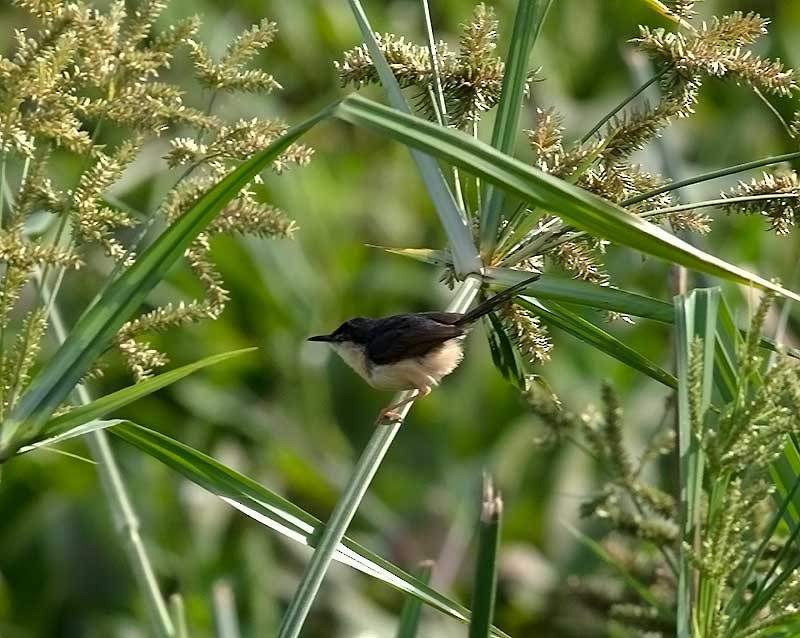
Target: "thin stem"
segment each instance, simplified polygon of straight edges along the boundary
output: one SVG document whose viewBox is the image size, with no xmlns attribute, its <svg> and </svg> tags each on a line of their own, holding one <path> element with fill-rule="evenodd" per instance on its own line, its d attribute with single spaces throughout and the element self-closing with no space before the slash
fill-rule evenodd
<svg viewBox="0 0 800 638">
<path fill-rule="evenodd" d="M 621 202 L 619 206 L 626 207 L 651 198 L 663 193 L 668 192 L 699 183 L 738 173 L 752 169 L 793 160 L 800 158 L 800 152 L 793 152 L 769 157 L 720 169 L 667 184 L 663 186 L 627 199 Z"/>
<path fill-rule="evenodd" d="M 780 123 L 790 138 L 794 137 L 791 129 L 789 125 L 774 105 L 766 97 L 759 88 L 753 86 L 752 89 L 757 96 L 767 107 Z"/>
<path fill-rule="evenodd" d="M 133 507 L 108 439 L 105 431 L 97 430 L 87 435 L 87 442 L 92 457 L 97 463 L 98 476 L 112 512 L 117 533 L 121 536 L 136 579 L 145 597 L 155 633 L 161 638 L 173 638 L 175 634 L 174 626 L 157 583 L 156 577 L 140 534 L 140 523 Z M 41 269 L 36 269 L 35 274 L 40 286 L 44 305 L 50 309 L 49 318 L 59 345 L 66 340 L 67 332 L 57 304 L 50 300 L 50 292 L 41 275 Z M 84 385 L 78 384 L 76 390 L 79 402 L 83 405 L 90 403 L 92 398 Z"/>
<path fill-rule="evenodd" d="M 443 121 L 439 123 L 445 125 L 447 121 L 447 113 L 436 50 L 435 41 L 430 12 L 429 4 L 427 0 L 421 0 L 425 21 L 428 48 L 434 88 L 434 94 L 436 98 L 436 102 Z"/>
<path fill-rule="evenodd" d="M 413 403 L 409 402 L 400 409 L 400 420 L 390 424 L 379 422 L 357 463 L 349 480 L 321 535 L 320 539 L 280 626 L 278 638 L 297 638 L 310 611 L 335 552 L 357 511 L 372 480 Z M 481 280 L 471 275 L 460 286 L 447 310 L 464 313 L 478 294 Z M 410 397 L 411 392 L 404 392 L 395 397 L 393 403 L 398 403 Z"/>
<path fill-rule="evenodd" d="M 476 204 L 476 210 L 482 210 L 481 182 L 479 177 L 475 174 Z M 479 140 L 478 127 L 478 120 L 474 119 L 472 122 L 472 135 L 475 140 Z"/>
<path fill-rule="evenodd" d="M 589 131 L 580 139 L 582 145 L 587 142 L 602 126 L 634 100 L 653 84 L 663 77 L 669 69 L 667 68 L 655 75 L 642 85 L 635 91 L 618 104 L 610 111 Z"/>
<path fill-rule="evenodd" d="M 491 478 L 487 474 L 484 478 L 483 496 L 479 528 L 478 549 L 473 583 L 472 614 L 469 629 L 469 638 L 484 638 L 489 636 L 495 607 L 497 580 L 497 558 L 500 541 L 503 502 L 501 496 L 495 489 Z"/>
<path fill-rule="evenodd" d="M 448 117 L 441 78 L 429 5 L 428 0 L 421 0 L 424 14 L 429 55 L 433 80 L 433 87 L 428 86 L 431 93 L 431 100 L 440 126 L 447 126 Z M 459 171 L 456 166 L 452 166 L 455 193 L 458 206 L 463 215 L 462 216 L 466 221 L 468 213 L 463 194 Z"/>
<path fill-rule="evenodd" d="M 648 218 L 682 211 L 713 207 L 719 207 L 737 203 L 743 203 L 757 201 L 779 199 L 797 199 L 800 195 L 793 193 L 777 193 L 775 194 L 768 194 L 745 196 L 722 198 L 678 205 L 644 212 L 638 216 L 642 218 Z"/>
</svg>

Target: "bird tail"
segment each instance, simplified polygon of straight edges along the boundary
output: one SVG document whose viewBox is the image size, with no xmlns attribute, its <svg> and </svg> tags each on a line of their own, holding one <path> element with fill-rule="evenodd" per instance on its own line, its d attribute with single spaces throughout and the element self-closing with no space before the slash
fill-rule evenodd
<svg viewBox="0 0 800 638">
<path fill-rule="evenodd" d="M 474 308 L 457 321 L 456 325 L 463 326 L 467 325 L 473 322 L 496 309 L 503 304 L 507 302 L 531 283 L 539 278 L 540 274 L 537 274 L 504 290 L 485 301 Z"/>
</svg>

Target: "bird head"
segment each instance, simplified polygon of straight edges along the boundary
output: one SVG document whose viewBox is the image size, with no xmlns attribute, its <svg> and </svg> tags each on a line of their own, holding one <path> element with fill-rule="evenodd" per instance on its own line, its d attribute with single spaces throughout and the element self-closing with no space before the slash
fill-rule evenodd
<svg viewBox="0 0 800 638">
<path fill-rule="evenodd" d="M 336 330 L 329 334 L 318 335 L 308 338 L 308 341 L 325 342 L 333 344 L 354 343 L 352 344 L 363 345 L 367 343 L 373 320 L 366 318 L 358 317 L 349 320 L 340 325 Z"/>
</svg>

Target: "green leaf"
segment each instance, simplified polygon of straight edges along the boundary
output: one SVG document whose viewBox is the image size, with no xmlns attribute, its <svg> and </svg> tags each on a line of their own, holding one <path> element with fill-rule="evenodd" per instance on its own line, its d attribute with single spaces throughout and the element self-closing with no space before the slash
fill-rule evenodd
<svg viewBox="0 0 800 638">
<path fill-rule="evenodd" d="M 132 423 L 124 423 L 111 429 L 110 432 L 172 468 L 188 479 L 219 497 L 227 503 L 260 523 L 301 544 L 315 546 L 325 527 L 320 521 L 292 503 L 245 476 L 236 472 L 207 455 L 165 435 Z M 403 592 L 418 598 L 428 605 L 463 623 L 469 622 L 470 611 L 434 590 L 421 581 L 346 537 L 337 547 L 334 558 Z M 495 629 L 492 635 L 502 638 L 508 638 L 507 634 Z"/>
<path fill-rule="evenodd" d="M 691 638 L 692 616 L 695 604 L 694 571 L 687 547 L 697 549 L 703 491 L 704 458 L 697 434 L 693 432 L 690 394 L 692 390 L 689 383 L 692 344 L 697 336 L 703 340 L 703 369 L 699 413 L 703 415 L 710 405 L 713 376 L 716 338 L 717 314 L 720 296 L 719 289 L 698 289 L 687 295 L 675 297 L 676 325 L 677 329 L 676 342 L 678 378 L 678 432 L 681 526 L 681 537 L 678 592 L 678 638 Z"/>
<path fill-rule="evenodd" d="M 51 436 L 27 443 L 17 450 L 16 454 L 22 454 L 43 448 L 49 448 L 70 439 L 85 435 L 90 433 L 109 428 L 124 422 L 123 420 L 117 419 L 109 420 L 92 420 L 65 430 Z"/>
<path fill-rule="evenodd" d="M 497 557 L 500 541 L 503 503 L 500 495 L 495 492 L 492 480 L 489 476 L 485 476 L 484 481 L 482 507 L 479 520 L 478 539 L 478 549 L 476 558 L 472 604 L 473 614 L 469 628 L 469 638 L 488 638 L 494 613 L 497 582 Z"/>
<path fill-rule="evenodd" d="M 542 273 L 538 279 L 525 288 L 525 292 L 538 298 L 559 301 L 565 303 L 610 311 L 670 324 L 674 322 L 673 304 L 655 298 L 609 286 L 604 286 L 577 279 Z M 434 249 L 406 249 L 372 246 L 396 254 L 439 266 L 451 266 L 452 262 L 448 252 Z M 484 281 L 499 283 L 506 287 L 519 283 L 529 276 L 528 272 L 507 268 L 488 267 L 484 269 Z M 721 325 L 726 331 L 733 330 L 741 337 L 744 331 L 737 327 L 723 298 L 720 314 Z M 728 349 L 719 350 L 719 356 L 728 360 L 726 374 L 730 377 L 735 351 L 731 342 Z M 771 338 L 761 337 L 761 347 L 773 351 L 778 350 L 778 346 Z M 780 350 L 793 358 L 800 359 L 800 349 L 788 347 L 782 344 Z M 732 392 L 736 385 L 729 379 L 728 384 Z M 722 347 L 723 341 L 718 341 L 718 348 Z"/>
<path fill-rule="evenodd" d="M 494 365 L 507 380 L 520 390 L 524 389 L 526 385 L 525 374 L 517 353 L 496 313 L 490 313 L 487 317 L 488 322 L 487 336 Z"/>
<path fill-rule="evenodd" d="M 99 428 L 95 427 L 80 433 L 78 429 L 109 413 L 174 383 L 199 370 L 249 352 L 254 352 L 257 348 L 247 348 L 207 357 L 203 359 L 160 374 L 82 405 L 74 407 L 67 412 L 47 422 L 34 439 L 23 442 L 23 445 L 37 447 L 40 441 L 52 445 L 52 439 L 65 440 Z"/>
<path fill-rule="evenodd" d="M 554 302 L 542 303 L 537 300 L 529 300 L 517 297 L 517 302 L 523 307 L 540 316 L 550 325 L 554 325 L 623 363 L 643 373 L 668 387 L 677 388 L 677 382 L 675 377 L 612 335 L 580 316 L 560 306 Z"/>
<path fill-rule="evenodd" d="M 344 120 L 372 130 L 405 144 L 435 155 L 479 177 L 532 204 L 553 212 L 566 221 L 591 234 L 689 268 L 731 280 L 772 290 L 800 302 L 800 295 L 694 247 L 658 227 L 595 195 L 514 159 L 469 136 L 390 109 L 354 94 L 344 99 L 335 109 L 335 115 Z"/>
<path fill-rule="evenodd" d="M 515 143 L 519 132 L 519 124 L 525 85 L 528 80 L 530 55 L 552 4 L 552 0 L 519 0 L 514 21 L 514 25 L 505 64 L 502 88 L 490 145 L 502 153 L 513 155 Z M 488 262 L 494 252 L 500 228 L 500 218 L 504 199 L 502 191 L 489 185 L 485 196 L 480 227 L 480 247 L 483 258 Z"/>
<path fill-rule="evenodd" d="M 18 447 L 21 440 L 29 440 L 37 435 L 58 405 L 62 403 L 112 340 L 117 331 L 136 311 L 149 293 L 165 276 L 173 264 L 180 259 L 189 245 L 239 192 L 290 145 L 318 122 L 330 114 L 325 111 L 292 128 L 265 149 L 243 163 L 204 194 L 142 253 L 132 266 L 123 272 L 80 317 L 63 344 L 34 379 L 5 423 L 0 434 L 0 458 L 7 458 Z"/>
<path fill-rule="evenodd" d="M 438 164 L 432 156 L 412 149 L 411 152 L 432 202 L 435 207 L 453 252 L 456 272 L 462 276 L 480 270 L 480 260 L 469 229 L 466 222 L 466 216 L 459 211 L 449 187 Z M 392 107 L 407 117 L 415 119 L 403 96 L 402 91 L 391 69 L 380 50 L 373 30 L 359 0 L 348 0 L 373 63 Z"/>
<path fill-rule="evenodd" d="M 398 625 L 397 638 L 416 638 L 422 608 L 420 599 L 413 596 L 407 596 L 402 608 Z M 417 571 L 416 577 L 423 583 L 428 584 L 432 573 L 433 561 L 423 561 L 420 565 Z"/>
</svg>

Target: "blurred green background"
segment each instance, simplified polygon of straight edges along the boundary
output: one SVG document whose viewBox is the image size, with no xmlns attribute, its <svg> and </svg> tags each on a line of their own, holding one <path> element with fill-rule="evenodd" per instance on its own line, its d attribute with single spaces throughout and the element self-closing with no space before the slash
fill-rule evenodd
<svg viewBox="0 0 800 638">
<path fill-rule="evenodd" d="M 218 240 L 213 251 L 232 296 L 222 319 L 154 337 L 176 365 L 235 348 L 257 346 L 258 352 L 204 371 L 130 407 L 121 415 L 186 442 L 254 478 L 325 520 L 388 395 L 372 391 L 326 349 L 303 341 L 310 334 L 330 330 L 347 317 L 441 308 L 449 297 L 436 269 L 365 246 L 442 247 L 444 237 L 406 149 L 340 123 L 328 122 L 305 138 L 317 151 L 310 166 L 266 179 L 265 194 L 300 224 L 295 241 Z M 433 584 L 468 604 L 481 470 L 490 468 L 504 494 L 506 509 L 496 624 L 515 636 L 607 635 L 562 593 L 570 575 L 591 572 L 597 564 L 571 537 L 564 524 L 579 526 L 578 504 L 594 490 L 593 465 L 573 446 L 541 451 L 534 443 L 539 430 L 516 392 L 494 369 L 481 328 L 468 341 L 466 362 L 437 391 L 416 406 L 385 461 L 350 533 L 367 547 L 410 571 L 422 559 L 436 560 Z M 0 634 L 2 638 L 148 636 L 144 610 L 91 464 L 42 451 L 6 464 L 0 486 Z M 192 637 L 218 636 L 221 619 L 235 613 L 243 637 L 271 636 L 310 552 L 274 534 L 135 450 L 114 440 L 164 592 L 185 596 Z M 262 61 L 285 88 L 266 99 L 244 95 L 218 104 L 224 116 L 279 115 L 293 123 L 342 95 L 332 62 L 361 39 L 345 1 L 173 1 L 160 24 L 194 12 L 203 17 L 200 37 L 218 53 L 238 32 L 265 16 L 277 21 L 281 33 Z M 637 36 L 637 24 L 668 25 L 639 0 L 557 0 L 531 60 L 543 70 L 521 120 L 530 129 L 536 106 L 555 105 L 564 116 L 568 139 L 579 137 L 638 83 L 625 40 Z M 670 127 L 664 140 L 674 178 L 794 149 L 778 122 L 748 88 L 711 82 L 703 88 L 696 116 Z M 537 370 L 572 409 L 597 400 L 602 379 L 612 380 L 623 396 L 629 440 L 635 450 L 655 430 L 668 394 L 664 388 L 557 331 L 552 362 Z M 303 635 L 310 637 L 390 637 L 394 633 L 402 596 L 377 581 L 335 564 Z M 705 249 L 796 288 L 797 236 L 773 237 L 760 219 L 720 218 L 712 235 L 696 240 Z M 800 2 L 707 0 L 700 8 L 705 15 L 752 9 L 774 20 L 761 52 L 800 67 Z M 672 289 L 669 266 L 626 250 L 610 249 L 608 263 L 614 284 L 668 300 Z M 140 209 L 152 210 L 174 179 L 157 161 L 166 147 L 154 141 L 114 193 Z M 364 2 L 375 27 L 422 41 L 422 12 L 418 1 Z M 632 327 L 618 321 L 609 329 L 654 360 L 670 367 L 670 332 L 643 320 Z M 86 306 L 109 264 L 99 257 L 90 270 L 66 282 L 65 311 L 71 321 Z M 432 0 L 436 35 L 452 42 L 473 4 L 467 0 Z M 152 296 L 152 302 L 191 297 L 199 288 L 187 271 L 179 269 Z M 466 628 L 427 609 L 420 636 L 464 636 Z M 7 49 L 23 14 L 0 3 L 0 48 Z M 92 389 L 96 396 L 131 382 L 117 361 Z M 736 180 L 708 183 L 682 193 L 687 200 L 713 197 Z M 503 53 L 515 2 L 498 1 Z M 742 289 L 726 288 L 742 319 L 753 302 Z M 658 152 L 642 152 L 641 163 L 664 171 Z M 79 161 L 64 157 L 64 183 L 77 170 Z M 189 59 L 182 55 L 172 69 L 178 78 Z M 480 126 L 485 139 L 491 134 L 491 115 Z M 777 107 L 788 116 L 794 106 L 785 100 Z M 68 450 L 85 456 L 85 447 L 75 442 Z"/>
</svg>

